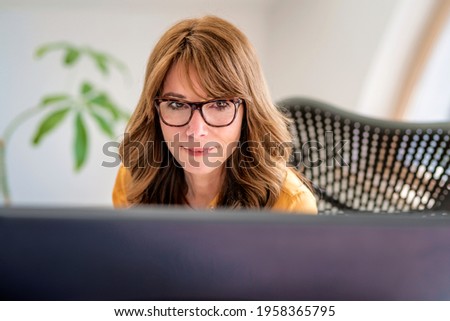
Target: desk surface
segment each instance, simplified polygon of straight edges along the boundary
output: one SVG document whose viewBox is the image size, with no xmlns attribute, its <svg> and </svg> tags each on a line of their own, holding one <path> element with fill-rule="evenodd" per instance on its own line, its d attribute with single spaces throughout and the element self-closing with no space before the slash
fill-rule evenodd
<svg viewBox="0 0 450 321">
<path fill-rule="evenodd" d="M 163 209 L 159 208 L 127 210 L 89 209 L 3 209 L 0 214 L 0 299 L 29 300 L 237 300 L 245 299 L 258 300 L 450 300 L 450 218 L 441 216 L 423 218 L 420 214 L 407 216 L 366 215 L 334 216 L 301 216 L 238 211 L 196 212 L 178 209 Z"/>
</svg>

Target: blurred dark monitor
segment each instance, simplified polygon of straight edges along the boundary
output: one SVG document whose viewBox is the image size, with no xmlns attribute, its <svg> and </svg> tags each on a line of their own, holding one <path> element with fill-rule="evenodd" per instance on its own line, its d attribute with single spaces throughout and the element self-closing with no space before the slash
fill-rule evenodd
<svg viewBox="0 0 450 321">
<path fill-rule="evenodd" d="M 176 208 L 140 208 L 123 210 L 78 208 L 0 208 L 0 299 L 5 300 L 450 300 L 450 219 L 442 215 L 438 217 L 423 217 L 419 214 L 393 216 L 377 215 L 311 216 L 281 214 L 255 211 L 233 211 L 197 212 Z"/>
</svg>

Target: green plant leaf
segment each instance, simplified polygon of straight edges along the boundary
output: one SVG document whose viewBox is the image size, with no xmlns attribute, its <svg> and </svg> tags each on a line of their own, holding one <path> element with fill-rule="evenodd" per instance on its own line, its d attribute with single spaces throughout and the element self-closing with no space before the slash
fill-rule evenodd
<svg viewBox="0 0 450 321">
<path fill-rule="evenodd" d="M 92 92 L 93 88 L 92 84 L 88 82 L 83 82 L 81 86 L 81 91 L 82 95 L 85 95 L 91 92 Z"/>
<path fill-rule="evenodd" d="M 92 110 L 91 109 L 91 114 L 99 127 L 108 137 L 113 138 L 114 138 L 115 134 L 113 128 L 113 124 L 108 120 L 104 117 Z"/>
<path fill-rule="evenodd" d="M 55 50 L 62 49 L 69 47 L 70 46 L 66 43 L 62 42 L 56 42 L 52 43 L 49 43 L 41 46 L 36 49 L 35 53 L 35 57 L 40 58 L 41 58 L 46 54 L 51 51 Z"/>
<path fill-rule="evenodd" d="M 81 113 L 77 113 L 75 120 L 75 136 L 74 147 L 75 167 L 75 171 L 79 171 L 84 165 L 87 158 L 88 148 L 88 135 L 84 121 L 82 117 Z"/>
<path fill-rule="evenodd" d="M 78 50 L 73 47 L 70 47 L 66 48 L 66 54 L 64 58 L 64 64 L 68 66 L 70 66 L 74 64 L 78 59 L 80 55 L 80 54 L 79 50 Z"/>
<path fill-rule="evenodd" d="M 32 141 L 33 145 L 35 145 L 39 144 L 43 137 L 48 134 L 58 126 L 64 119 L 70 109 L 69 107 L 61 109 L 51 113 L 43 119 L 38 128 L 36 132 Z"/>
<path fill-rule="evenodd" d="M 54 94 L 56 95 L 52 95 L 44 96 L 41 101 L 40 105 L 42 106 L 46 106 L 60 102 L 67 100 L 71 97 L 70 96 L 65 94 Z"/>
<path fill-rule="evenodd" d="M 112 103 L 108 96 L 104 93 L 103 93 L 90 100 L 90 104 L 91 103 L 95 106 L 100 107 L 104 109 L 110 113 L 114 120 L 118 120 L 120 117 L 121 112 L 119 108 Z"/>
<path fill-rule="evenodd" d="M 35 57 L 40 58 L 44 56 L 48 51 L 52 50 L 52 47 L 49 45 L 44 45 L 40 47 L 35 51 Z"/>
<path fill-rule="evenodd" d="M 128 121 L 131 117 L 131 116 L 128 112 L 121 110 L 120 111 L 120 118 L 125 121 Z"/>
<path fill-rule="evenodd" d="M 107 75 L 109 71 L 107 63 L 108 58 L 104 55 L 99 53 L 95 53 L 93 56 L 95 60 L 96 64 L 98 68 L 103 74 Z"/>
<path fill-rule="evenodd" d="M 111 65 L 113 65 L 124 75 L 128 72 L 128 68 L 127 67 L 124 63 L 117 59 L 111 56 L 108 56 L 109 61 L 110 59 Z"/>
</svg>

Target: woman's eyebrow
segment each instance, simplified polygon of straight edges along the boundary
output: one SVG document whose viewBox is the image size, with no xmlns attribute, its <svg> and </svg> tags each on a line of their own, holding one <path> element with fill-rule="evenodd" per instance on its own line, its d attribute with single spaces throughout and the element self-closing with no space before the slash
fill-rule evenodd
<svg viewBox="0 0 450 321">
<path fill-rule="evenodd" d="M 171 92 L 167 92 L 169 93 L 165 93 L 164 92 L 163 97 L 174 97 L 183 99 L 187 98 L 185 96 L 177 93 Z"/>
</svg>

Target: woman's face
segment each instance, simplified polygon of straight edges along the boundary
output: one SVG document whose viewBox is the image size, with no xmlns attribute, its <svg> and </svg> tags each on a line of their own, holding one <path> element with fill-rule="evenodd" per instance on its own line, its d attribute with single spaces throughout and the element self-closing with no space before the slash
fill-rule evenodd
<svg viewBox="0 0 450 321">
<path fill-rule="evenodd" d="M 212 172 L 217 169 L 222 167 L 226 160 L 232 153 L 239 141 L 241 130 L 244 108 L 242 104 L 237 110 L 236 116 L 234 120 L 229 126 L 223 127 L 213 127 L 208 125 L 202 117 L 199 110 L 195 110 L 189 123 L 181 127 L 174 127 L 166 125 L 160 118 L 160 123 L 164 139 L 171 153 L 186 172 L 193 174 L 207 174 Z M 208 97 L 200 86 L 198 80 L 199 75 L 191 69 L 189 70 L 190 74 L 186 74 L 187 71 L 177 63 L 169 71 L 166 76 L 164 83 L 161 97 L 192 102 L 199 102 L 213 99 L 232 98 L 234 97 Z M 188 81 L 188 75 L 192 82 L 195 92 L 191 87 Z"/>
</svg>

